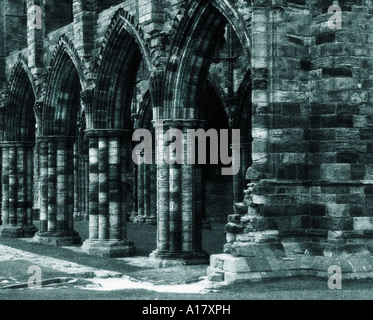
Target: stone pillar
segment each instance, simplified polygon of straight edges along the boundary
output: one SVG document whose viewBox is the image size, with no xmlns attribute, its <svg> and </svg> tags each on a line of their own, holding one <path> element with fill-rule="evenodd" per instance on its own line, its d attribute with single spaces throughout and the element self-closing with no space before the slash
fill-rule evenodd
<svg viewBox="0 0 373 320">
<path fill-rule="evenodd" d="M 2 195 L 2 225 L 0 228 L 0 237 L 6 237 L 16 238 L 25 237 L 32 237 L 37 230 L 33 223 L 32 210 L 33 158 L 33 149 L 34 143 L 26 142 L 6 142 L 1 144 L 2 150 L 2 164 L 3 168 L 2 177 L 3 184 Z"/>
<path fill-rule="evenodd" d="M 82 199 L 82 203 L 81 205 L 84 209 L 84 220 L 88 221 L 89 219 L 89 214 L 88 210 L 89 202 L 89 157 L 88 155 L 84 155 L 82 161 L 83 162 L 82 167 L 83 173 L 81 178 L 82 180 L 82 185 L 84 185 L 84 199 Z"/>
<path fill-rule="evenodd" d="M 80 167 L 80 161 L 78 153 L 78 148 L 76 142 L 74 145 L 74 216 L 74 220 L 80 220 L 81 218 L 81 210 L 80 206 L 81 202 L 80 200 L 81 196 L 81 182 L 79 178 L 81 174 Z"/>
<path fill-rule="evenodd" d="M 87 191 L 86 192 L 87 186 L 87 171 L 86 173 L 87 167 L 88 156 L 79 154 L 76 154 L 74 158 L 74 190 L 75 194 L 74 199 L 74 219 L 79 221 L 85 220 L 87 215 L 86 211 L 87 205 L 86 197 Z"/>
<path fill-rule="evenodd" d="M 132 142 L 127 134 L 122 136 L 121 140 L 120 155 L 121 153 L 120 164 L 121 162 L 120 173 L 121 178 L 120 189 L 121 213 L 122 221 L 126 222 L 121 224 L 122 234 L 122 238 L 127 240 L 127 222 L 129 219 L 129 201 L 132 200 L 129 194 L 128 182 L 128 178 L 132 169 L 131 163 L 128 160 L 132 158 L 131 150 L 132 152 Z"/>
<path fill-rule="evenodd" d="M 39 150 L 39 144 L 36 140 L 36 142 L 33 153 L 33 217 L 37 220 L 39 220 L 40 210 L 40 171 Z"/>
<path fill-rule="evenodd" d="M 136 175 L 137 179 L 136 183 L 137 191 L 135 199 L 137 203 L 136 202 L 138 216 L 136 218 L 136 222 L 144 222 L 148 224 L 156 224 L 156 164 L 147 164 L 143 163 L 137 166 Z M 138 151 L 137 156 L 139 159 L 144 157 L 146 158 L 149 151 L 152 155 L 152 159 L 154 159 L 154 152 L 145 149 L 143 153 Z M 139 160 L 138 163 L 142 163 Z"/>
<path fill-rule="evenodd" d="M 137 218 L 137 222 L 144 222 L 145 220 L 144 207 L 144 174 L 145 164 L 139 164 L 137 167 Z M 137 153 L 137 157 L 140 158 L 142 157 L 141 153 Z"/>
<path fill-rule="evenodd" d="M 148 165 L 149 167 L 149 185 L 146 186 L 146 188 L 149 193 L 150 204 L 149 205 L 149 215 L 146 219 L 146 223 L 149 224 L 155 225 L 157 222 L 157 194 L 156 183 L 157 179 L 156 178 L 156 164 L 154 163 L 155 155 L 154 150 L 153 152 L 152 158 L 153 160 L 153 164 Z"/>
<path fill-rule="evenodd" d="M 73 138 L 65 136 L 45 136 L 39 138 L 40 156 L 40 230 L 34 237 L 35 242 L 61 246 L 80 244 L 81 239 L 79 235 L 73 228 L 74 193 L 73 184 L 74 180 L 73 175 Z"/>
<path fill-rule="evenodd" d="M 150 168 L 151 164 L 143 164 L 143 192 L 144 210 L 144 214 L 145 222 L 148 222 L 150 217 Z M 145 150 L 145 154 L 146 153 L 150 151 Z"/>
<path fill-rule="evenodd" d="M 201 213 L 197 209 L 196 201 L 197 197 L 197 184 L 199 180 L 200 171 L 196 169 L 197 165 L 187 163 L 187 155 L 190 150 L 187 141 L 187 129 L 192 129 L 198 127 L 199 121 L 155 121 L 157 177 L 157 249 L 149 257 L 155 259 L 158 265 L 165 265 L 174 263 L 191 264 L 206 263 L 208 259 L 208 255 L 202 251 L 201 222 Z M 173 152 L 165 138 L 165 132 L 168 130 L 175 133 L 181 132 L 184 142 L 183 146 L 184 154 L 183 163 L 168 164 L 173 156 Z"/>
<path fill-rule="evenodd" d="M 125 228 L 127 220 L 123 213 L 123 196 L 121 186 L 122 182 L 121 165 L 121 149 L 122 147 L 121 138 L 125 131 L 123 130 L 88 130 L 87 134 L 89 138 L 89 239 L 83 243 L 82 249 L 88 254 L 106 257 L 114 257 L 127 256 L 133 254 L 135 250 L 134 244 L 126 239 L 126 235 Z"/>
</svg>

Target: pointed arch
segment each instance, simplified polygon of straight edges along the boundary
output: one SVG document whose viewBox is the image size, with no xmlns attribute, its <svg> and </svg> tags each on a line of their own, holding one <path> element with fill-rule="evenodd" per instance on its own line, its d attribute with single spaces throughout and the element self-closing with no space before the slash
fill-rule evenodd
<svg viewBox="0 0 373 320">
<path fill-rule="evenodd" d="M 230 24 L 237 35 L 246 54 L 250 56 L 250 42 L 243 18 L 239 14 L 237 10 L 232 6 L 228 0 L 220 1 L 213 1 L 203 0 L 198 2 L 191 2 L 184 12 L 184 15 L 179 24 L 177 34 L 173 40 L 172 48 L 166 68 L 166 73 L 164 99 L 164 109 L 158 113 L 159 118 L 169 119 L 186 118 L 199 118 L 198 101 L 199 92 L 203 91 L 212 57 L 215 49 L 224 33 L 226 24 Z"/>
<path fill-rule="evenodd" d="M 35 137 L 35 126 L 36 122 L 33 108 L 36 98 L 36 91 L 34 79 L 27 66 L 27 60 L 24 56 L 20 55 L 12 71 L 9 84 L 9 93 L 7 98 L 6 107 L 2 118 L 3 122 L 3 141 L 34 141 Z"/>
<path fill-rule="evenodd" d="M 197 3 L 191 3 L 182 22 L 180 24 L 178 34 L 174 40 L 168 62 L 166 68 L 165 91 L 165 99 L 164 104 L 165 108 L 161 117 L 168 119 L 198 118 L 197 98 L 199 90 L 203 90 L 212 56 L 222 36 L 227 22 L 223 15 L 214 7 L 206 1 L 202 1 Z"/>
<path fill-rule="evenodd" d="M 137 72 L 142 60 L 146 68 L 150 71 L 152 67 L 144 39 L 144 33 L 138 24 L 136 24 L 134 18 L 125 10 L 119 9 L 112 20 L 105 37 L 99 60 L 99 66 L 93 105 L 91 111 L 87 114 L 88 126 L 92 129 L 129 129 L 132 127 L 131 122 L 131 103 L 135 86 Z"/>
<path fill-rule="evenodd" d="M 59 41 L 50 64 L 50 70 L 41 118 L 42 130 L 42 135 L 58 135 L 75 136 L 77 119 L 80 109 L 80 92 L 87 87 L 85 80 L 83 71 L 81 67 L 81 61 L 71 42 L 66 36 L 62 36 Z"/>
</svg>

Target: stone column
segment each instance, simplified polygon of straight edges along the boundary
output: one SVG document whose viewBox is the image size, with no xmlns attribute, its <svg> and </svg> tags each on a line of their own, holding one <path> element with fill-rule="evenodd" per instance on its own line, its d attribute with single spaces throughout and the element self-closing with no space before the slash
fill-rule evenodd
<svg viewBox="0 0 373 320">
<path fill-rule="evenodd" d="M 144 210 L 144 214 L 145 222 L 147 222 L 150 217 L 150 164 L 143 164 L 143 192 Z M 145 151 L 145 153 L 149 152 L 150 151 Z"/>
<path fill-rule="evenodd" d="M 32 176 L 33 180 L 33 185 L 32 190 L 33 188 L 33 217 L 37 220 L 39 220 L 40 208 L 40 194 L 39 189 L 40 191 L 39 172 L 39 145 L 37 141 L 33 150 L 33 172 Z"/>
<path fill-rule="evenodd" d="M 89 202 L 89 157 L 88 155 L 84 155 L 83 158 L 83 163 L 82 165 L 83 169 L 82 182 L 84 185 L 84 199 L 82 199 L 82 205 L 84 208 L 84 218 L 87 222 L 89 219 L 89 214 L 88 210 Z"/>
<path fill-rule="evenodd" d="M 49 244 L 59 246 L 63 246 L 79 244 L 81 239 L 78 233 L 73 229 L 74 189 L 72 188 L 74 180 L 73 175 L 73 146 L 74 138 L 66 136 L 45 136 L 39 138 L 40 152 L 40 230 L 34 237 L 34 242 Z"/>
<path fill-rule="evenodd" d="M 81 206 L 80 208 L 81 200 L 81 189 L 82 189 L 79 177 L 81 176 L 80 159 L 79 160 L 78 149 L 77 144 L 74 144 L 74 216 L 74 220 L 81 220 Z"/>
<path fill-rule="evenodd" d="M 125 228 L 127 220 L 123 213 L 123 196 L 121 186 L 122 182 L 121 165 L 121 147 L 122 149 L 121 137 L 127 132 L 123 130 L 88 130 L 87 134 L 89 138 L 89 239 L 83 243 L 82 249 L 88 254 L 109 257 L 114 257 L 127 256 L 133 254 L 135 250 L 134 244 L 126 239 L 126 235 Z"/>
<path fill-rule="evenodd" d="M 34 143 L 26 142 L 6 142 L 1 144 L 2 150 L 2 164 L 3 168 L 2 177 L 3 184 L 2 195 L 2 225 L 0 228 L 0 237 L 6 237 L 16 238 L 25 237 L 32 237 L 38 229 L 33 225 L 32 210 L 32 201 L 33 153 L 33 149 Z"/>
<path fill-rule="evenodd" d="M 149 224 L 155 225 L 157 222 L 157 199 L 156 180 L 157 182 L 156 175 L 156 164 L 154 163 L 155 155 L 154 150 L 153 153 L 152 157 L 153 161 L 153 164 L 148 165 L 149 167 L 149 185 L 145 187 L 148 191 L 150 195 L 149 196 L 150 200 L 149 211 L 149 215 L 146 219 L 146 223 Z"/>
<path fill-rule="evenodd" d="M 145 220 L 144 205 L 144 174 L 145 164 L 139 164 L 137 167 L 137 218 L 137 222 L 144 222 Z M 141 153 L 137 153 L 138 158 L 142 157 L 143 156 Z"/>
<path fill-rule="evenodd" d="M 199 121 L 176 120 L 172 121 L 155 121 L 157 173 L 157 249 L 149 257 L 156 260 L 157 264 L 165 265 L 174 263 L 191 264 L 206 263 L 208 260 L 208 255 L 202 251 L 202 247 L 201 224 L 202 224 L 201 213 L 198 209 L 197 201 L 198 197 L 197 192 L 197 184 L 200 180 L 200 170 L 197 170 L 197 165 L 187 163 L 187 155 L 190 150 L 190 146 L 187 142 L 188 130 L 198 127 Z M 184 139 L 184 159 L 183 163 L 177 164 L 169 164 L 172 151 L 169 147 L 169 143 L 165 138 L 165 133 L 168 129 L 171 132 L 181 132 Z M 161 263 L 157 262 L 161 259 Z"/>
</svg>

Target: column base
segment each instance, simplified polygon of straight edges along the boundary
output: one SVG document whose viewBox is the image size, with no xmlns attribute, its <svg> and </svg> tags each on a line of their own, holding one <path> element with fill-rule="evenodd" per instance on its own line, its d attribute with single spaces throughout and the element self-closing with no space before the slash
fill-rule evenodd
<svg viewBox="0 0 373 320">
<path fill-rule="evenodd" d="M 195 265 L 208 264 L 209 260 L 209 254 L 205 252 L 193 253 L 181 253 L 159 252 L 157 249 L 150 254 L 149 258 L 149 262 L 153 267 L 157 267 L 161 268 L 174 266 L 185 265 Z"/>
<path fill-rule="evenodd" d="M 15 226 L 1 226 L 0 229 L 0 237 L 5 238 L 23 238 L 24 236 L 24 231 L 23 227 Z"/>
<path fill-rule="evenodd" d="M 107 258 L 113 258 L 126 257 L 134 255 L 136 251 L 136 249 L 132 241 L 124 240 L 86 240 L 81 247 L 82 251 L 89 255 L 97 256 Z"/>
<path fill-rule="evenodd" d="M 68 246 L 79 245 L 81 242 L 81 238 L 77 232 L 73 230 L 72 231 L 58 232 L 42 232 L 40 231 L 36 233 L 32 241 L 36 243 L 56 246 Z"/>
</svg>

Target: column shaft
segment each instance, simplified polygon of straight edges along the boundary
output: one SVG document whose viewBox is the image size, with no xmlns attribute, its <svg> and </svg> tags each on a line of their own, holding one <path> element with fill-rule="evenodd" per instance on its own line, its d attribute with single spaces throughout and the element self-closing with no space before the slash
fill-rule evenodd
<svg viewBox="0 0 373 320">
<path fill-rule="evenodd" d="M 108 172 L 108 177 L 109 181 L 108 188 L 108 192 L 109 232 L 109 239 L 121 240 L 121 225 L 127 223 L 124 221 L 122 221 L 121 212 L 123 210 L 121 200 L 121 190 L 120 186 L 122 181 L 120 166 L 121 166 L 120 161 L 120 141 L 119 137 L 113 137 L 115 138 L 110 138 L 108 146 L 109 147 Z M 122 194 L 123 198 L 126 195 Z"/>
<path fill-rule="evenodd" d="M 99 171 L 99 239 L 104 240 L 109 238 L 108 230 L 108 177 L 108 142 L 106 137 L 99 137 L 99 144 L 98 157 L 99 161 L 98 165 Z"/>
<path fill-rule="evenodd" d="M 57 231 L 57 188 L 56 190 L 57 184 L 57 174 L 56 170 L 57 166 L 57 145 L 55 141 L 50 141 L 52 142 L 48 142 L 48 231 L 53 232 Z"/>
<path fill-rule="evenodd" d="M 39 157 L 40 161 L 40 177 L 39 175 L 40 183 L 40 232 L 45 232 L 49 230 L 47 225 L 48 219 L 48 143 L 44 141 L 39 143 L 39 147 L 40 153 Z"/>
<path fill-rule="evenodd" d="M 16 147 L 12 146 L 9 149 L 9 225 L 12 226 L 16 226 L 17 222 L 16 209 L 17 185 L 17 172 L 16 155 L 17 157 L 16 151 Z"/>
<path fill-rule="evenodd" d="M 27 179 L 25 175 L 27 171 L 27 165 L 25 148 L 18 146 L 16 149 L 16 153 L 17 157 L 16 161 L 17 175 L 17 193 L 15 201 L 16 211 L 16 226 L 22 227 L 27 224 L 26 205 L 26 198 L 25 200 L 27 185 Z"/>
<path fill-rule="evenodd" d="M 79 244 L 81 240 L 79 234 L 73 230 L 74 191 L 73 166 L 73 138 L 62 136 L 48 136 L 39 138 L 40 148 L 40 179 L 41 183 L 40 190 L 41 205 L 40 212 L 40 231 L 34 236 L 34 241 L 54 245 L 72 245 Z"/>
<path fill-rule="evenodd" d="M 166 147 L 168 144 L 163 138 L 164 131 L 157 127 L 155 131 L 157 144 L 156 145 L 156 152 L 157 174 L 157 251 L 161 252 L 163 251 L 167 252 L 169 249 L 169 214 L 170 209 L 169 204 L 169 168 L 167 163 L 162 159 L 166 156 Z"/>
<path fill-rule="evenodd" d="M 2 221 L 3 225 L 9 225 L 9 148 L 7 147 L 3 147 L 2 156 L 3 169 L 2 172 Z"/>
<path fill-rule="evenodd" d="M 98 195 L 99 185 L 98 157 L 98 137 L 90 137 L 89 142 L 89 238 L 93 240 L 99 238 L 98 232 L 99 224 L 98 218 L 99 212 L 99 199 Z"/>
<path fill-rule="evenodd" d="M 32 208 L 33 158 L 32 144 L 28 142 L 4 142 L 2 145 L 2 165 L 3 169 L 2 178 L 3 182 L 2 199 L 2 225 L 0 229 L 0 236 L 16 238 L 33 236 L 36 231 L 32 217 Z"/>
<path fill-rule="evenodd" d="M 142 221 L 141 219 L 144 219 L 144 164 L 139 164 L 138 166 L 137 185 L 138 190 L 137 194 L 138 218 Z"/>
<path fill-rule="evenodd" d="M 175 259 L 179 261 L 180 259 L 186 264 L 206 263 L 208 259 L 208 255 L 202 251 L 202 235 L 201 231 L 202 217 L 201 219 L 202 211 L 201 182 L 201 170 L 197 165 L 188 163 L 188 154 L 192 151 L 191 146 L 188 142 L 188 128 L 195 125 L 195 121 L 168 121 L 161 126 L 156 121 L 156 147 L 157 169 L 157 248 L 149 257 L 163 260 L 166 264 L 171 260 Z M 173 154 L 173 148 L 167 148 L 169 143 L 163 137 L 166 126 L 172 136 L 177 136 L 176 142 L 180 137 L 181 131 L 183 139 L 184 162 L 171 164 L 170 159 L 180 159 L 178 155 Z M 164 159 L 166 155 L 169 159 Z"/>
<path fill-rule="evenodd" d="M 65 225 L 67 218 L 67 170 L 67 147 L 66 142 L 60 140 L 57 144 L 57 168 L 56 172 L 57 190 L 56 195 L 57 201 L 56 199 L 57 204 L 56 221 L 56 231 L 61 231 L 65 230 L 67 226 Z"/>
<path fill-rule="evenodd" d="M 89 239 L 83 245 L 83 250 L 89 254 L 110 257 L 116 257 L 132 255 L 135 250 L 134 244 L 126 239 L 126 224 L 125 213 L 122 209 L 126 207 L 124 190 L 121 186 L 125 181 L 125 175 L 122 174 L 122 170 L 125 170 L 125 164 L 122 160 L 127 154 L 122 150 L 126 144 L 121 141 L 124 131 L 118 130 L 91 130 L 87 132 L 89 139 L 89 207 L 90 232 Z"/>
</svg>

